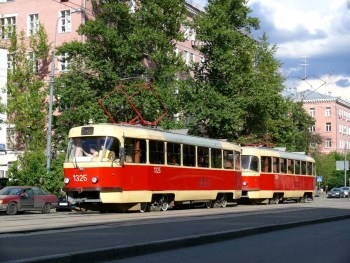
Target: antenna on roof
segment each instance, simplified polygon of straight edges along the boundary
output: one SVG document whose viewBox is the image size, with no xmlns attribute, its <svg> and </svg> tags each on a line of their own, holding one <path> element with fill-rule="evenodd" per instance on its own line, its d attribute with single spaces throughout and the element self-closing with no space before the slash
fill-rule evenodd
<svg viewBox="0 0 350 263">
<path fill-rule="evenodd" d="M 307 66 L 309 65 L 307 61 L 308 56 L 303 56 L 302 59 L 302 64 L 299 65 L 304 66 L 304 76 L 303 80 L 305 80 L 307 77 Z"/>
</svg>

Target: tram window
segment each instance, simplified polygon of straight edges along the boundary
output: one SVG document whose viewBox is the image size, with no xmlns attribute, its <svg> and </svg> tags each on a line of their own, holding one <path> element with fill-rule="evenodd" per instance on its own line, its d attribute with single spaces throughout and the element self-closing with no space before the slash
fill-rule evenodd
<svg viewBox="0 0 350 263">
<path fill-rule="evenodd" d="M 177 143 L 172 143 L 168 142 L 167 145 L 167 160 L 168 164 L 173 165 L 177 165 L 181 164 L 181 145 Z"/>
<path fill-rule="evenodd" d="M 283 158 L 280 159 L 281 167 L 281 173 L 287 173 L 287 165 L 288 167 L 287 162 L 288 160 Z"/>
<path fill-rule="evenodd" d="M 125 162 L 128 163 L 145 163 L 146 161 L 146 142 L 144 139 L 130 138 L 125 138 L 124 144 L 125 152 Z"/>
<path fill-rule="evenodd" d="M 195 146 L 189 145 L 183 145 L 183 165 L 186 166 L 195 166 Z"/>
<path fill-rule="evenodd" d="M 295 170 L 294 168 L 295 174 L 300 174 L 301 168 L 300 161 L 296 160 L 294 160 L 294 166 Z"/>
<path fill-rule="evenodd" d="M 236 170 L 240 170 L 241 168 L 241 157 L 240 152 L 234 152 L 234 160 L 233 162 L 235 171 Z"/>
<path fill-rule="evenodd" d="M 197 147 L 198 164 L 199 167 L 208 167 L 209 161 L 208 163 L 209 157 L 209 148 L 203 147 Z"/>
<path fill-rule="evenodd" d="M 149 162 L 153 164 L 164 164 L 164 142 L 162 141 L 158 141 L 150 140 L 149 143 Z"/>
<path fill-rule="evenodd" d="M 214 168 L 222 168 L 222 157 L 221 153 L 222 153 L 221 149 L 213 149 L 212 147 L 211 152 L 211 167 Z"/>
<path fill-rule="evenodd" d="M 294 174 L 294 162 L 295 161 L 288 159 L 287 166 L 287 170 L 288 174 Z"/>
<path fill-rule="evenodd" d="M 227 169 L 233 169 L 234 167 L 233 159 L 234 157 L 233 151 L 229 151 L 225 150 L 223 151 L 224 161 L 224 168 Z"/>
<path fill-rule="evenodd" d="M 306 175 L 307 173 L 306 168 L 307 170 L 306 163 L 305 161 L 301 161 L 301 173 L 302 175 Z"/>
<path fill-rule="evenodd" d="M 307 175 L 313 175 L 313 163 L 311 162 L 307 162 Z"/>
<path fill-rule="evenodd" d="M 273 173 L 279 173 L 280 171 L 280 167 L 279 158 L 273 157 Z"/>
<path fill-rule="evenodd" d="M 272 171 L 272 165 L 271 158 L 266 156 L 261 156 L 261 171 L 263 172 L 267 172 L 267 173 Z"/>
</svg>

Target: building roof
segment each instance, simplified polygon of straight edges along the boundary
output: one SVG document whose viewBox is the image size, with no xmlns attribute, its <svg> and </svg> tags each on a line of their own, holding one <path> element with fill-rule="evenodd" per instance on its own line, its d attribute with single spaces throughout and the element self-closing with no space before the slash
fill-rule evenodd
<svg viewBox="0 0 350 263">
<path fill-rule="evenodd" d="M 337 97 L 333 97 L 330 95 L 322 94 L 315 91 L 313 91 L 308 89 L 304 91 L 302 91 L 297 93 L 297 98 L 304 101 L 317 100 L 333 100 L 337 99 Z"/>
<path fill-rule="evenodd" d="M 339 97 L 335 97 L 330 95 L 322 94 L 318 92 L 307 89 L 308 90 L 302 91 L 297 93 L 297 100 L 299 100 L 303 102 L 304 103 L 323 102 L 335 102 L 344 106 L 348 108 L 350 108 L 350 102 L 344 100 Z"/>
</svg>

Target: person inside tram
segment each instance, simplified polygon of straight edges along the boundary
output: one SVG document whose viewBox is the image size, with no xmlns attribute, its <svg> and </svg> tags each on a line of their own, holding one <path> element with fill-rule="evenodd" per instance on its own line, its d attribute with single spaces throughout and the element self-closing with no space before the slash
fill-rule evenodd
<svg viewBox="0 0 350 263">
<path fill-rule="evenodd" d="M 199 159 L 198 166 L 201 167 L 207 167 L 207 165 L 206 165 L 204 157 L 200 157 Z"/>
<path fill-rule="evenodd" d="M 177 159 L 175 155 L 173 155 L 171 161 L 171 165 L 179 165 L 177 161 Z"/>
<path fill-rule="evenodd" d="M 93 145 L 91 145 L 89 149 L 90 153 L 88 153 L 84 151 L 83 151 L 86 156 L 92 157 L 92 160 L 98 157 L 99 155 L 98 151 L 97 153 L 97 148 Z"/>
<path fill-rule="evenodd" d="M 109 150 L 108 147 L 106 150 L 105 143 L 104 141 L 101 141 L 101 150 L 100 150 L 98 155 L 101 159 L 101 156 L 103 161 L 109 160 L 114 161 L 115 159 L 115 154 L 114 152 Z"/>
<path fill-rule="evenodd" d="M 74 144 L 75 146 L 74 151 L 74 155 L 75 157 L 79 157 L 83 156 L 84 152 L 83 148 L 82 147 L 82 143 L 80 138 L 76 138 L 75 140 L 74 138 Z"/>
</svg>

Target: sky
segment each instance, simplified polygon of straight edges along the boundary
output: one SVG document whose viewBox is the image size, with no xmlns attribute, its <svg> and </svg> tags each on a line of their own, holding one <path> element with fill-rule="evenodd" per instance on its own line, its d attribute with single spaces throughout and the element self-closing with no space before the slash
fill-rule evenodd
<svg viewBox="0 0 350 263">
<path fill-rule="evenodd" d="M 284 84 L 285 88 L 285 92 L 293 94 L 308 89 L 316 91 L 322 94 L 330 95 L 336 97 L 340 97 L 344 100 L 350 102 L 350 0 L 249 0 L 248 5 L 252 10 L 251 16 L 256 17 L 260 20 L 260 30 L 252 32 L 255 39 L 257 39 L 265 32 L 271 45 L 276 45 L 277 48 L 276 59 L 282 63 L 281 72 L 286 79 Z M 207 0 L 192 0 L 193 3 L 203 7 L 207 4 Z"/>
</svg>

